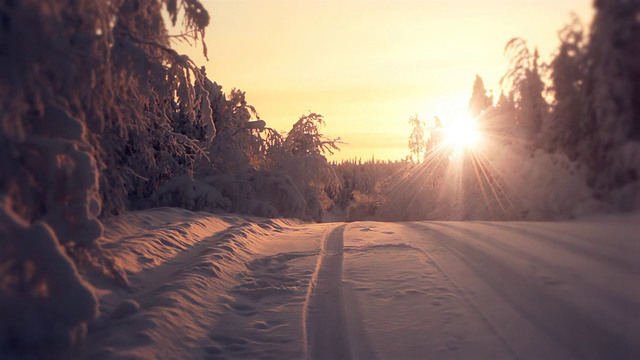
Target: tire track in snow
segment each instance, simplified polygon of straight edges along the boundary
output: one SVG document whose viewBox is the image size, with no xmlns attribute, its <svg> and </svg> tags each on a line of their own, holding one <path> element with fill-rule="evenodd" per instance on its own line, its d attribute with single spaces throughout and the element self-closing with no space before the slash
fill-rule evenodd
<svg viewBox="0 0 640 360">
<path fill-rule="evenodd" d="M 563 346 L 577 358 L 611 358 L 626 359 L 637 358 L 639 350 L 627 342 L 617 334 L 613 333 L 602 327 L 588 314 L 546 292 L 541 286 L 517 274 L 497 257 L 477 245 L 473 245 L 473 241 L 481 241 L 461 232 L 454 230 L 445 223 L 430 223 L 432 231 L 438 234 L 434 239 L 474 270 L 476 274 L 517 311 L 521 314 L 530 322 Z M 434 229 L 434 225 L 440 226 L 442 230 Z"/>
<path fill-rule="evenodd" d="M 521 359 L 521 357 L 503 335 L 501 331 L 497 327 L 490 319 L 490 318 L 472 298 L 468 294 L 464 286 L 458 283 L 450 273 L 440 264 L 440 260 L 438 260 L 432 255 L 428 251 L 416 249 L 428 259 L 427 264 L 436 268 L 443 276 L 456 290 L 462 296 L 461 298 L 472 310 L 479 318 L 489 331 L 494 335 L 497 340 L 511 356 L 514 359 Z M 415 230 L 421 229 L 427 229 L 414 223 L 404 225 Z M 428 237 L 440 245 L 441 243 L 436 238 Z"/>
<path fill-rule="evenodd" d="M 346 225 L 341 225 L 334 228 L 325 239 L 321 253 L 319 257 L 315 272 L 309 286 L 303 312 L 303 326 L 306 343 L 306 357 L 314 359 L 350 359 L 350 353 L 346 317 L 342 289 L 343 243 L 343 236 Z"/>
</svg>

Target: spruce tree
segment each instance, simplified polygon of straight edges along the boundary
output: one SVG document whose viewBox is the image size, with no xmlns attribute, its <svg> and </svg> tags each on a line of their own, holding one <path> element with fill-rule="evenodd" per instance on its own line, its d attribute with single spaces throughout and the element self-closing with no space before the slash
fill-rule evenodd
<svg viewBox="0 0 640 360">
<path fill-rule="evenodd" d="M 537 141 L 544 119 L 548 114 L 548 105 L 543 97 L 544 85 L 540 75 L 539 54 L 536 48 L 532 54 L 523 38 L 514 38 L 509 41 L 505 47 L 505 51 L 510 57 L 511 67 L 503 77 L 500 82 L 509 92 L 514 97 L 516 105 L 516 123 L 523 137 Z M 539 146 L 535 142 L 533 146 Z"/>
<path fill-rule="evenodd" d="M 491 96 L 487 95 L 487 91 L 484 85 L 483 79 L 477 74 L 474 83 L 471 97 L 469 101 L 468 108 L 469 114 L 473 117 L 478 117 L 484 111 L 493 105 L 493 100 Z"/>
<path fill-rule="evenodd" d="M 640 53 L 640 25 L 637 15 L 640 11 L 640 0 L 629 1 L 597 0 L 594 4 L 597 11 L 592 24 L 589 46 L 587 54 L 589 63 L 587 70 L 589 74 L 585 84 L 585 93 L 587 105 L 581 129 L 586 139 L 582 147 L 581 156 L 591 169 L 591 182 L 598 191 L 606 194 L 615 189 L 620 189 L 633 183 L 637 184 L 639 176 L 640 138 L 640 65 L 637 58 Z M 612 200 L 625 209 L 634 205 L 627 203 L 633 197 L 631 193 Z M 631 185 L 630 189 L 638 188 Z"/>
<path fill-rule="evenodd" d="M 586 77 L 586 46 L 584 42 L 583 30 L 579 19 L 574 15 L 571 22 L 559 32 L 560 46 L 550 65 L 550 75 L 552 83 L 551 89 L 554 96 L 554 102 L 552 108 L 552 113 L 544 129 L 544 138 L 545 148 L 550 151 L 561 151 L 567 154 L 574 161 L 578 156 L 579 146 L 583 135 L 580 125 L 585 105 L 583 85 Z"/>
</svg>

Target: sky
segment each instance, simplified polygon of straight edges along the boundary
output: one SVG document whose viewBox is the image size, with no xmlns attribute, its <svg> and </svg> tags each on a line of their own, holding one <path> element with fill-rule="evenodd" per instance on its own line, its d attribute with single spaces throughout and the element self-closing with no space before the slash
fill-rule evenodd
<svg viewBox="0 0 640 360">
<path fill-rule="evenodd" d="M 254 105 L 266 125 L 285 133 L 299 117 L 310 112 L 321 113 L 326 120 L 325 135 L 339 137 L 347 143 L 330 160 L 353 159 L 403 159 L 409 154 L 407 143 L 411 128 L 407 120 L 416 113 L 421 120 L 430 121 L 436 116 L 447 119 L 465 115 L 476 73 L 482 77 L 487 88 L 499 95 L 499 80 L 509 66 L 504 54 L 504 46 L 512 37 L 522 37 L 532 46 L 538 46 L 543 61 L 549 58 L 559 44 L 557 33 L 575 12 L 587 26 L 593 17 L 592 0 L 355 0 L 275 1 L 201 0 L 212 18 L 205 38 L 210 60 L 205 61 L 200 47 L 192 48 L 177 43 L 176 50 L 188 54 L 197 64 L 206 66 L 208 77 L 221 85 L 227 94 L 233 87 L 245 91 L 248 103 Z"/>
</svg>

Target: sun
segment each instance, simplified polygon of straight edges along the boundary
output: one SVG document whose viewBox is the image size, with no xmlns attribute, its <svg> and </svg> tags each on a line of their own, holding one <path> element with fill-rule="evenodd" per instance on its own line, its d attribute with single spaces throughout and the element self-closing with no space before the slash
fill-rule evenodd
<svg viewBox="0 0 640 360">
<path fill-rule="evenodd" d="M 459 117 L 452 120 L 444 127 L 445 135 L 445 142 L 450 146 L 454 147 L 456 151 L 473 148 L 477 145 L 479 138 L 479 132 L 477 127 L 476 120 L 468 116 L 462 116 L 464 117 Z"/>
</svg>

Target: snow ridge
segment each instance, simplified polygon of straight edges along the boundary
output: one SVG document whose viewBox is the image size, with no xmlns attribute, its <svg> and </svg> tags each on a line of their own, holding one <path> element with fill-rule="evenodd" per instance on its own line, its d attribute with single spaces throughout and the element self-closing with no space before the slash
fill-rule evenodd
<svg viewBox="0 0 640 360">
<path fill-rule="evenodd" d="M 86 356 L 92 358 L 132 357 L 137 358 L 174 358 L 189 357 L 189 352 L 199 352 L 207 340 L 208 330 L 220 314 L 230 310 L 235 304 L 229 295 L 239 275 L 246 270 L 256 250 L 261 248 L 269 231 L 278 231 L 281 227 L 272 220 L 256 221 L 228 217 L 223 221 L 211 221 L 211 229 L 192 226 L 188 223 L 168 224 L 155 230 L 160 236 L 164 229 L 180 230 L 182 234 L 168 241 L 160 240 L 160 244 L 148 243 L 146 234 L 141 233 L 138 239 L 124 238 L 120 245 L 116 242 L 111 245 L 116 251 L 141 263 L 139 268 L 129 267 L 131 288 L 127 289 L 112 288 L 101 300 L 102 317 L 94 324 L 93 335 L 86 345 Z M 145 261 L 147 253 L 154 250 L 157 244 L 174 254 L 170 257 L 150 263 Z M 123 253 L 141 254 L 136 257 L 127 256 Z M 155 224 L 148 224 L 149 229 L 153 229 Z M 198 215 L 181 210 L 188 215 Z M 124 327 L 127 331 L 117 331 Z"/>
</svg>

